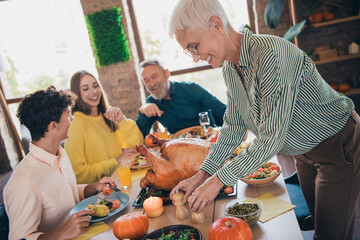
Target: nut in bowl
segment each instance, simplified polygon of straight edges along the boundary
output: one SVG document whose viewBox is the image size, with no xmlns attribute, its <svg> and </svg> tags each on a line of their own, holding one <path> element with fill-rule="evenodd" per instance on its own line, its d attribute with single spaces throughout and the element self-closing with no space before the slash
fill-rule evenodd
<svg viewBox="0 0 360 240">
<path fill-rule="evenodd" d="M 265 164 L 260 168 L 246 177 L 239 179 L 242 181 L 250 185 L 261 185 L 268 184 L 272 182 L 280 175 L 282 170 L 281 166 L 277 164 L 272 162 L 269 162 Z"/>
<path fill-rule="evenodd" d="M 241 198 L 239 199 L 235 199 L 227 203 L 224 207 L 224 215 L 226 216 L 230 216 L 239 218 L 245 221 L 250 227 L 256 223 L 259 219 L 261 215 L 262 211 L 262 203 L 258 200 L 255 198 Z"/>
</svg>

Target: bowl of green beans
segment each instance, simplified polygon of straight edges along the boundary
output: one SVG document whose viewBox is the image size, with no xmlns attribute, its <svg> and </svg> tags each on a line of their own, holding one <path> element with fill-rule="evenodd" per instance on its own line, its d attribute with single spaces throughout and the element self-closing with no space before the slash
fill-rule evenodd
<svg viewBox="0 0 360 240">
<path fill-rule="evenodd" d="M 239 218 L 245 221 L 250 227 L 254 225 L 259 219 L 261 215 L 262 211 L 262 202 L 255 198 L 239 198 L 231 201 L 224 205 L 224 215 L 226 216 L 230 216 Z"/>
</svg>

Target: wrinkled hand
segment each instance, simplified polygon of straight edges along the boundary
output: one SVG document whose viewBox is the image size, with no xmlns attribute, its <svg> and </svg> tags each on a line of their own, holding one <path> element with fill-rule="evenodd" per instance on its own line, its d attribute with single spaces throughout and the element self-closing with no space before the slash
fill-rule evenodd
<svg viewBox="0 0 360 240">
<path fill-rule="evenodd" d="M 118 107 L 112 107 L 108 109 L 107 109 L 105 113 L 104 114 L 105 117 L 110 120 L 114 122 L 119 122 L 124 119 L 124 116 L 120 108 Z"/>
<path fill-rule="evenodd" d="M 201 170 L 199 170 L 195 175 L 189 178 L 182 181 L 177 185 L 173 188 L 170 194 L 170 197 L 173 201 L 174 204 L 173 195 L 174 193 L 179 192 L 184 192 L 184 196 L 183 200 L 184 204 L 188 201 L 188 197 L 192 194 L 194 190 L 204 182 L 209 176 L 205 171 Z"/>
<path fill-rule="evenodd" d="M 216 174 L 206 180 L 202 185 L 197 188 L 189 198 L 188 201 L 188 206 L 191 208 L 192 212 L 200 213 L 206 206 L 206 205 L 214 200 L 218 194 L 221 189 L 224 185 L 218 178 Z"/>
<path fill-rule="evenodd" d="M 78 212 L 72 215 L 68 220 L 61 228 L 61 230 L 59 229 L 61 233 L 61 235 L 60 239 L 72 239 L 77 237 L 81 234 L 86 232 L 89 225 L 89 221 L 90 219 L 89 215 L 95 213 L 91 210 L 87 209 Z"/>
<path fill-rule="evenodd" d="M 144 114 L 149 118 L 155 116 L 156 116 L 160 117 L 163 113 L 164 112 L 160 110 L 156 104 L 152 103 L 147 103 L 143 105 L 139 108 L 140 113 Z"/>
<path fill-rule="evenodd" d="M 128 157 L 133 154 L 137 153 L 136 149 L 134 148 L 125 148 L 127 149 L 123 149 L 122 153 L 116 158 L 117 162 L 119 162 L 123 161 Z"/>
</svg>

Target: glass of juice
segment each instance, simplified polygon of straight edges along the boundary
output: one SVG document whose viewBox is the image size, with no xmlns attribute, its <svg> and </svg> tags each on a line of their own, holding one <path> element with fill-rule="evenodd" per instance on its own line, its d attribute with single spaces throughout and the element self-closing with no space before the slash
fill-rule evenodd
<svg viewBox="0 0 360 240">
<path fill-rule="evenodd" d="M 126 165 L 120 165 L 118 168 L 118 173 L 120 180 L 122 186 L 126 189 L 130 186 L 132 185 L 132 180 L 130 171 L 130 167 Z"/>
</svg>

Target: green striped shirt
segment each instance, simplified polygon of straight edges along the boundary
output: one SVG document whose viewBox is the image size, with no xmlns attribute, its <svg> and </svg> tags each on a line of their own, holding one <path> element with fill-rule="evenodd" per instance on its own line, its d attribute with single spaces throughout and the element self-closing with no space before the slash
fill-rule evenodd
<svg viewBox="0 0 360 240">
<path fill-rule="evenodd" d="M 225 62 L 223 66 L 223 74 L 227 90 L 228 102 L 223 125 L 216 143 L 212 145 L 210 153 L 200 168 L 211 175 L 216 173 L 221 182 L 227 185 L 232 185 L 239 179 L 247 175 L 268 161 L 278 153 L 290 155 L 296 155 L 306 153 L 322 141 L 340 131 L 347 121 L 354 107 L 353 102 L 345 96 L 333 90 L 323 79 L 318 72 L 314 63 L 306 54 L 289 41 L 275 36 L 253 34 L 245 28 L 243 35 L 240 52 L 239 67 L 244 78 L 242 79 L 233 63 Z M 252 145 L 243 151 L 228 164 L 220 168 L 241 142 L 248 128 L 257 136 Z"/>
</svg>

